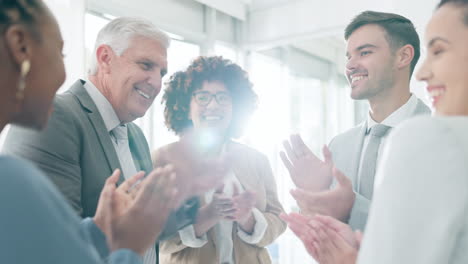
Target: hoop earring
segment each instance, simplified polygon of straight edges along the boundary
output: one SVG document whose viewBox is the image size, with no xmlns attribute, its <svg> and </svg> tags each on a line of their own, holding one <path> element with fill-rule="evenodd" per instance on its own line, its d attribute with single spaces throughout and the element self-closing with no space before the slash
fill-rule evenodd
<svg viewBox="0 0 468 264">
<path fill-rule="evenodd" d="M 16 99 L 20 101 L 24 99 L 24 92 L 26 84 L 26 77 L 28 74 L 30 70 L 31 65 L 29 60 L 24 60 L 21 64 L 21 68 L 20 77 L 18 85 L 18 89 L 16 95 Z"/>
</svg>

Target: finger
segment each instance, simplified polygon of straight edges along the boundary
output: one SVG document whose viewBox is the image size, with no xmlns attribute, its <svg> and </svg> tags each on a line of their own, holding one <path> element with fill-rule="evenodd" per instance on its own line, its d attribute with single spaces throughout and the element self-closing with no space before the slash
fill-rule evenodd
<svg viewBox="0 0 468 264">
<path fill-rule="evenodd" d="M 214 197 L 212 202 L 213 204 L 222 206 L 227 205 L 234 205 L 234 202 L 232 198 L 222 197 Z"/>
<path fill-rule="evenodd" d="M 299 134 L 293 134 L 295 135 L 291 135 L 291 142 L 293 150 L 301 156 L 304 156 L 312 153 L 312 152 L 307 146 Z"/>
<path fill-rule="evenodd" d="M 313 239 L 308 237 L 308 233 L 304 228 L 304 226 L 295 224 L 296 223 L 290 223 L 288 225 L 292 232 L 304 243 L 313 241 Z"/>
<path fill-rule="evenodd" d="M 145 173 L 144 171 L 140 171 L 128 179 L 123 182 L 123 183 L 119 185 L 118 189 L 125 192 L 129 192 L 129 190 L 133 187 L 134 187 L 137 182 L 138 181 L 142 179 Z"/>
<path fill-rule="evenodd" d="M 325 225 L 337 231 L 345 229 L 351 229 L 348 225 L 330 216 L 328 216 L 317 214 L 314 218 L 315 220 L 320 222 Z"/>
<path fill-rule="evenodd" d="M 220 212 L 220 215 L 224 217 L 235 217 L 235 215 L 237 211 L 237 209 L 235 208 L 231 208 Z"/>
<path fill-rule="evenodd" d="M 340 186 L 345 186 L 349 187 L 352 186 L 350 179 L 347 177 L 340 171 L 335 167 L 334 166 L 332 172 L 334 177 L 335 177 L 338 182 Z"/>
<path fill-rule="evenodd" d="M 290 219 L 290 216 L 288 214 L 284 213 L 280 213 L 279 218 L 280 216 L 280 220 L 281 218 L 284 222 L 289 223 Z"/>
<path fill-rule="evenodd" d="M 291 146 L 290 142 L 286 140 L 284 141 L 283 142 L 283 146 L 287 154 L 287 156 L 289 159 L 293 164 L 296 163 L 297 159 L 297 157 Z"/>
<path fill-rule="evenodd" d="M 128 192 L 128 196 L 129 194 L 132 199 L 135 199 L 138 193 L 141 188 L 141 185 L 138 183 L 134 185 L 133 186 Z"/>
<path fill-rule="evenodd" d="M 280 151 L 280 156 L 283 163 L 289 172 L 289 173 L 291 177 L 295 176 L 294 172 L 294 168 L 291 162 L 287 157 L 285 152 L 284 151 Z"/>
<path fill-rule="evenodd" d="M 175 209 L 180 207 L 180 203 L 184 202 L 178 199 L 180 197 L 179 192 L 176 186 L 176 173 L 172 172 L 169 176 L 169 180 L 166 185 L 167 186 L 163 186 L 165 192 L 164 196 L 165 195 L 167 203 L 166 209 Z"/>
<path fill-rule="evenodd" d="M 115 185 L 118 181 L 120 177 L 121 171 L 120 173 L 120 169 L 115 169 L 111 176 L 109 176 L 106 180 L 105 185 L 110 184 L 111 184 Z"/>
<path fill-rule="evenodd" d="M 322 245 L 318 242 L 320 241 L 313 241 L 313 246 L 316 250 L 317 259 L 316 259 L 318 263 L 323 264 L 329 264 L 327 259 L 326 256 L 327 255 L 325 250 L 321 247 Z"/>
<path fill-rule="evenodd" d="M 313 219 L 310 217 L 308 217 L 302 214 L 296 213 L 290 213 L 290 215 L 291 221 L 292 221 L 303 224 L 304 225 L 308 225 L 308 223 Z"/>
<path fill-rule="evenodd" d="M 309 192 L 299 188 L 298 188 L 290 191 L 290 193 L 296 201 L 304 203 L 308 205 L 308 206 L 312 206 L 316 204 L 319 197 L 316 192 Z"/>
<path fill-rule="evenodd" d="M 290 228 L 296 236 L 297 236 L 302 240 L 303 244 L 310 255 L 316 260 L 318 260 L 318 249 L 314 246 L 314 242 L 318 241 L 316 232 L 312 229 L 311 228 L 307 228 L 305 229 L 300 226 L 296 226 L 293 224 L 294 225 L 289 225 Z M 300 235 L 301 231 L 304 235 Z"/>
<path fill-rule="evenodd" d="M 318 243 L 320 250 L 322 253 L 321 255 L 325 257 L 331 254 L 329 253 L 333 251 L 333 245 L 330 240 L 328 236 L 325 232 L 323 228 L 320 228 L 316 231 L 318 235 Z"/>
<path fill-rule="evenodd" d="M 163 169 L 162 168 L 158 168 L 154 170 L 148 175 L 148 176 L 144 178 L 140 184 L 141 191 L 139 192 L 135 198 L 135 201 L 141 205 L 147 204 L 151 199 L 151 198 L 155 192 L 157 187 L 159 186 L 158 183 L 159 178 L 161 177 L 163 173 Z"/>
<path fill-rule="evenodd" d="M 356 240 L 358 242 L 358 246 L 359 248 L 362 242 L 363 237 L 363 233 L 359 230 L 356 230 L 355 232 L 355 236 Z"/>
<path fill-rule="evenodd" d="M 115 185 L 112 181 L 113 181 L 113 179 L 108 182 L 106 180 L 106 184 L 103 189 L 98 203 L 102 203 L 102 211 L 104 218 L 103 216 L 104 225 L 102 228 L 106 230 L 102 230 L 106 235 L 111 236 L 112 234 L 112 227 L 114 214 L 115 210 L 112 209 L 116 207 L 114 200 L 113 202 L 114 197 Z M 111 177 L 115 175 L 115 170 L 114 172 Z M 118 170 L 117 175 L 121 174 Z M 118 180 L 118 175 L 117 178 Z"/>
<path fill-rule="evenodd" d="M 354 248 L 339 235 L 335 230 L 330 229 L 326 229 L 324 230 L 331 243 L 333 244 L 333 248 L 337 248 L 337 252 L 341 252 L 345 251 L 354 250 Z"/>
<path fill-rule="evenodd" d="M 229 211 L 234 209 L 235 210 L 237 209 L 234 204 L 229 204 L 225 205 L 216 205 L 217 210 L 221 212 L 225 211 Z"/>
<path fill-rule="evenodd" d="M 165 210 L 165 209 L 177 207 L 179 203 L 181 203 L 177 196 L 178 192 L 176 186 L 176 175 L 171 168 L 162 171 L 153 186 L 154 191 L 152 197 L 150 197 L 149 202 L 152 208 L 161 207 Z M 155 210 L 154 213 L 158 213 Z"/>
<path fill-rule="evenodd" d="M 314 241 L 311 241 L 305 244 L 306 249 L 311 256 L 317 261 L 319 261 L 319 257 L 317 248 L 315 246 Z"/>
<path fill-rule="evenodd" d="M 322 149 L 322 152 L 324 157 L 324 161 L 327 163 L 331 163 L 333 162 L 332 159 L 332 154 L 327 145 L 324 145 Z"/>
</svg>

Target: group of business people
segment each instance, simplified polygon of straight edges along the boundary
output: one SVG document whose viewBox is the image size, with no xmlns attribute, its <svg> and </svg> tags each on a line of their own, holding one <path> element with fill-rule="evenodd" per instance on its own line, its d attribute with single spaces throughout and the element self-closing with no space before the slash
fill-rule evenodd
<svg viewBox="0 0 468 264">
<path fill-rule="evenodd" d="M 463 133 L 468 127 L 467 87 L 468 41 L 468 0 L 447 0 L 440 3 L 426 30 L 427 58 L 416 77 L 427 82 L 437 117 L 420 117 L 405 121 L 417 115 L 430 114 L 430 109 L 410 93 L 409 83 L 420 54 L 419 38 L 410 20 L 397 14 L 367 11 L 357 15 L 346 28 L 347 56 L 346 74 L 351 86 L 351 97 L 356 100 L 369 100 L 370 109 L 367 121 L 336 137 L 323 150 L 323 161 L 308 149 L 299 135 L 292 135 L 280 156 L 298 189 L 291 191 L 302 212 L 285 214 L 277 198 L 275 181 L 267 158 L 255 150 L 233 141 L 242 134 L 242 125 L 255 109 L 257 98 L 246 72 L 237 65 L 221 57 L 198 57 L 184 70 L 173 74 L 165 88 L 163 97 L 165 124 L 181 139 L 151 153 L 143 133 L 132 121 L 144 115 L 161 89 L 161 80 L 167 70 L 167 52 L 169 37 L 147 21 L 134 18 L 117 18 L 104 27 L 98 35 L 88 77 L 77 81 L 66 93 L 54 96 L 65 77 L 61 51 L 63 44 L 57 23 L 44 3 L 40 0 L 22 1 L 1 1 L 1 35 L 0 56 L 5 63 L 0 69 L 1 106 L 0 125 L 15 124 L 8 133 L 0 162 L 0 168 L 5 176 L 0 193 L 0 207 L 5 216 L 0 219 L 2 259 L 11 263 L 158 263 L 271 263 L 266 247 L 284 231 L 287 223 L 318 263 L 461 263 L 468 257 L 463 250 L 468 244 L 465 189 L 468 173 L 467 162 L 468 138 Z"/>
</svg>

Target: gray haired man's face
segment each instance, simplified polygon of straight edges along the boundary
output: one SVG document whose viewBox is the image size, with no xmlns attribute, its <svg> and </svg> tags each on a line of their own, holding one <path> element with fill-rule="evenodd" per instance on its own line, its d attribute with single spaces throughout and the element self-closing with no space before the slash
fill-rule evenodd
<svg viewBox="0 0 468 264">
<path fill-rule="evenodd" d="M 138 118 L 143 116 L 152 104 L 155 98 L 160 92 L 162 84 L 162 79 L 167 71 L 167 49 L 157 41 L 146 37 L 134 37 L 130 43 L 128 49 L 123 52 L 121 56 L 114 55 L 109 64 L 108 80 L 110 83 L 107 96 L 118 116 L 122 122 L 130 122 Z"/>
</svg>

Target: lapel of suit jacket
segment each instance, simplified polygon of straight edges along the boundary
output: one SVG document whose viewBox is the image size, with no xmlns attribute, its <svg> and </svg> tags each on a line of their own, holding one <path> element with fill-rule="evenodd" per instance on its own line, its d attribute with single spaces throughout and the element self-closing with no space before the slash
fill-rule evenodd
<svg viewBox="0 0 468 264">
<path fill-rule="evenodd" d="M 364 121 L 359 127 L 358 133 L 356 136 L 355 144 L 353 145 L 350 153 L 352 153 L 351 160 L 352 158 L 351 165 L 351 175 L 349 175 L 350 179 L 352 179 L 354 188 L 356 188 L 356 187 L 358 183 L 358 174 L 361 157 L 364 140 L 366 134 L 367 126 L 367 121 Z"/>
<path fill-rule="evenodd" d="M 113 144 L 112 143 L 109 132 L 108 132 L 101 115 L 98 110 L 94 102 L 87 92 L 83 86 L 84 82 L 83 80 L 79 80 L 68 90 L 75 95 L 83 108 L 86 112 L 89 120 L 98 138 L 99 142 L 108 162 L 109 169 L 113 171 L 118 168 L 122 171 L 118 157 Z M 119 183 L 123 182 L 124 178 L 122 174 L 120 175 Z"/>
<path fill-rule="evenodd" d="M 150 156 L 149 148 L 147 144 L 144 136 L 138 129 L 134 123 L 130 123 L 127 125 L 128 129 L 128 133 L 129 145 L 133 159 L 136 164 L 137 170 L 144 170 L 147 174 L 152 171 L 153 167 Z"/>
</svg>

